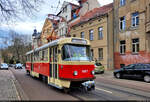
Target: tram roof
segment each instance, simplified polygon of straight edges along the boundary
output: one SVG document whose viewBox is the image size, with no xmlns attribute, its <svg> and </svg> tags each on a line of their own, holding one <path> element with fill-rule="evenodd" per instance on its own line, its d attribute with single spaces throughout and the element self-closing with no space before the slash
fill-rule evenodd
<svg viewBox="0 0 150 102">
<path fill-rule="evenodd" d="M 38 48 L 34 48 L 36 49 L 30 51 L 26 53 L 26 55 L 30 54 L 34 52 L 39 51 L 46 48 L 50 46 L 54 46 L 60 44 L 67 43 L 71 43 L 75 44 L 77 42 L 72 42 L 73 38 L 75 40 L 82 40 L 86 41 L 86 45 L 89 45 L 90 44 L 88 40 L 81 38 L 69 37 L 71 38 L 61 38 L 48 43 Z"/>
</svg>

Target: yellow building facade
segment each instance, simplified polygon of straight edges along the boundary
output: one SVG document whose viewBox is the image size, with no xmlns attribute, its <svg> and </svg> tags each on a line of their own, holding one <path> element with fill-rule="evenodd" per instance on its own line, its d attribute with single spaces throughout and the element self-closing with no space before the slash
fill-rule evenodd
<svg viewBox="0 0 150 102">
<path fill-rule="evenodd" d="M 42 29 L 41 36 L 41 45 L 43 45 L 51 41 L 51 40 L 55 40 L 57 37 L 57 22 L 58 24 L 57 20 L 53 20 L 53 19 L 46 18 L 45 22 Z"/>
<path fill-rule="evenodd" d="M 71 27 L 70 35 L 73 37 L 79 37 L 84 38 L 90 40 L 91 46 L 92 59 L 95 60 L 99 61 L 104 66 L 106 70 L 110 70 L 113 69 L 113 12 L 112 7 L 113 9 L 113 4 L 109 4 L 102 7 L 94 9 L 91 11 L 87 12 L 84 16 L 80 17 L 80 20 L 75 22 L 71 24 L 70 23 Z M 98 15 L 94 16 L 96 15 L 94 14 L 100 14 Z"/>
<path fill-rule="evenodd" d="M 114 0 L 114 47 L 115 51 L 114 56 L 115 68 L 119 68 L 126 65 L 130 64 L 139 63 L 146 63 L 150 62 L 150 0 Z"/>
</svg>

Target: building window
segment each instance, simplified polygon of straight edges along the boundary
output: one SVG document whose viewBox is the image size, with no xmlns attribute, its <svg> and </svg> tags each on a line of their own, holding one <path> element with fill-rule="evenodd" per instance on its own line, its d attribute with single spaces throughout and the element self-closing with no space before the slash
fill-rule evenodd
<svg viewBox="0 0 150 102">
<path fill-rule="evenodd" d="M 135 27 L 139 25 L 139 13 L 137 12 L 133 13 L 132 14 L 132 27 Z"/>
<path fill-rule="evenodd" d="M 84 38 L 84 32 L 81 32 L 81 38 Z"/>
<path fill-rule="evenodd" d="M 125 40 L 121 41 L 120 42 L 120 54 L 125 54 L 126 48 L 126 44 Z"/>
<path fill-rule="evenodd" d="M 129 2 L 133 2 L 137 0 L 132 0 Z"/>
<path fill-rule="evenodd" d="M 76 37 L 75 33 L 73 36 L 74 37 Z"/>
<path fill-rule="evenodd" d="M 94 59 L 94 51 L 95 50 L 91 49 L 91 57 L 93 61 Z"/>
<path fill-rule="evenodd" d="M 125 16 L 121 17 L 120 18 L 120 30 L 125 30 L 126 23 L 125 18 Z"/>
<path fill-rule="evenodd" d="M 138 53 L 139 51 L 139 39 L 132 39 L 132 52 L 134 53 Z"/>
<path fill-rule="evenodd" d="M 66 16 L 66 21 L 67 19 L 67 14 Z"/>
<path fill-rule="evenodd" d="M 90 30 L 89 33 L 89 39 L 92 41 L 94 38 L 93 34 L 93 30 Z"/>
<path fill-rule="evenodd" d="M 126 64 L 120 64 L 120 68 L 123 68 L 125 65 Z"/>
<path fill-rule="evenodd" d="M 103 48 L 99 48 L 98 50 L 99 60 L 102 60 L 103 58 Z"/>
<path fill-rule="evenodd" d="M 63 27 L 61 30 L 61 36 L 63 36 Z"/>
<path fill-rule="evenodd" d="M 100 27 L 98 29 L 98 38 L 99 40 L 103 39 L 103 29 L 104 28 Z"/>
<path fill-rule="evenodd" d="M 66 30 L 66 35 L 68 33 L 68 29 L 66 28 L 65 32 Z"/>
<path fill-rule="evenodd" d="M 126 0 L 120 0 L 120 6 L 124 6 L 126 4 Z"/>
</svg>

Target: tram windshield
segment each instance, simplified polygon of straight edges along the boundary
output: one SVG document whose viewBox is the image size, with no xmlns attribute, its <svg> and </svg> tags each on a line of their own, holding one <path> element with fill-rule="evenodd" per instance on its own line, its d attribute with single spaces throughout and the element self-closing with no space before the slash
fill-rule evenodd
<svg viewBox="0 0 150 102">
<path fill-rule="evenodd" d="M 89 46 L 81 45 L 77 45 L 67 44 L 63 46 L 62 51 L 62 60 L 67 61 L 89 61 L 90 59 L 90 47 Z"/>
</svg>

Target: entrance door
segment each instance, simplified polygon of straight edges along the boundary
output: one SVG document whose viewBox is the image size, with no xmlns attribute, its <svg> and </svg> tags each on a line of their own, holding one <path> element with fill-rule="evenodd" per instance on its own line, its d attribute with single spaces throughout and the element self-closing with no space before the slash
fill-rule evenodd
<svg viewBox="0 0 150 102">
<path fill-rule="evenodd" d="M 31 71 L 33 71 L 33 52 L 31 55 Z"/>
<path fill-rule="evenodd" d="M 58 51 L 57 46 L 50 48 L 50 82 L 55 83 L 56 79 L 58 79 L 58 62 L 57 64 L 58 58 Z"/>
</svg>

